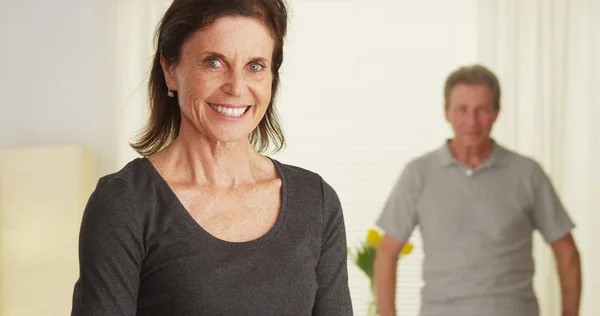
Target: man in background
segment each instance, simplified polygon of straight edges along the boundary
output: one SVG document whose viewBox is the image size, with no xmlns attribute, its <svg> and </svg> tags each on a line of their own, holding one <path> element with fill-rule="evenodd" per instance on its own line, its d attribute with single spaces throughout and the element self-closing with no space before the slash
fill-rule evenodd
<svg viewBox="0 0 600 316">
<path fill-rule="evenodd" d="M 489 136 L 500 110 L 500 87 L 497 77 L 491 71 L 480 65 L 461 67 L 448 76 L 445 86 L 445 117 L 452 127 L 455 136 L 439 148 L 408 162 L 392 191 L 376 224 L 386 232 L 376 254 L 374 271 L 379 312 L 381 316 L 395 316 L 396 271 L 399 253 L 416 226 L 420 227 L 425 252 L 421 312 L 421 316 L 464 316 L 468 315 L 503 316 L 539 316 L 539 309 L 533 286 L 534 264 L 532 256 L 532 233 L 537 228 L 555 253 L 562 292 L 562 316 L 577 316 L 580 302 L 581 276 L 579 254 L 571 233 L 574 226 L 545 172 L 537 162 L 504 148 Z"/>
</svg>

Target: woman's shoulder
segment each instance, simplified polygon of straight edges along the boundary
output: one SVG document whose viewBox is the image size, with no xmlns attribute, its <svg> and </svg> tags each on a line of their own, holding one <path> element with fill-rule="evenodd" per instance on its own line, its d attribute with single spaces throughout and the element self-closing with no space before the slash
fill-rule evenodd
<svg viewBox="0 0 600 316">
<path fill-rule="evenodd" d="M 132 161 L 117 172 L 103 176 L 99 179 L 95 189 L 91 194 L 87 202 L 83 215 L 80 234 L 87 244 L 94 243 L 93 248 L 99 243 L 117 240 L 129 243 L 131 238 L 142 240 L 144 230 L 148 229 L 149 217 L 152 208 L 147 206 L 152 202 L 152 198 L 140 184 L 151 178 L 148 169 L 147 162 L 143 157 Z"/>
<path fill-rule="evenodd" d="M 155 187 L 156 177 L 152 174 L 153 168 L 150 162 L 145 158 L 137 158 L 126 164 L 120 171 L 103 176 L 99 179 L 93 194 L 107 195 L 115 199 L 130 199 L 137 196 L 143 195 L 142 193 L 147 191 L 148 188 Z"/>
<path fill-rule="evenodd" d="M 294 165 L 283 163 L 271 158 L 271 159 L 280 173 L 280 176 L 289 182 L 296 183 L 310 183 L 317 184 L 322 181 L 322 177 L 317 173 L 313 171 Z"/>
<path fill-rule="evenodd" d="M 325 227 L 330 227 L 332 220 L 338 218 L 342 213 L 341 202 L 337 193 L 334 189 L 322 176 L 315 172 L 304 168 L 288 164 L 284 164 L 274 161 L 281 173 L 283 173 L 282 180 L 288 182 L 287 191 L 289 195 L 288 199 L 293 200 L 295 204 L 310 210 L 320 210 L 319 217 L 323 223 L 328 223 Z"/>
<path fill-rule="evenodd" d="M 272 159 L 282 175 L 282 180 L 287 182 L 290 186 L 300 187 L 305 190 L 312 189 L 318 190 L 322 193 L 327 195 L 331 194 L 336 195 L 335 191 L 323 177 L 319 173 L 305 168 L 294 165 L 282 163 L 274 159 Z"/>
</svg>

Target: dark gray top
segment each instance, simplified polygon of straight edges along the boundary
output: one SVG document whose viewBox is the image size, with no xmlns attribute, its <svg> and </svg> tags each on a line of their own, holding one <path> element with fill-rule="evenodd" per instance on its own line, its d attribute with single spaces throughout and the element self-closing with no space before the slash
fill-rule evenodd
<svg viewBox="0 0 600 316">
<path fill-rule="evenodd" d="M 259 315 L 263 316 L 302 315 L 353 315 L 348 286 L 346 237 L 341 205 L 335 191 L 317 174 L 273 160 L 282 181 L 280 213 L 273 228 L 265 235 L 253 241 L 236 243 L 227 242 L 214 237 L 197 224 L 147 158 L 140 158 L 131 162 L 119 172 L 101 178 L 86 207 L 81 227 L 79 244 L 80 276 L 75 285 L 72 316 L 104 315 L 108 316 L 139 315 L 168 316 L 203 315 L 212 316 Z"/>
<path fill-rule="evenodd" d="M 491 157 L 475 169 L 471 168 L 456 160 L 447 143 L 440 148 L 411 161 L 404 170 L 391 194 L 377 223 L 385 232 L 401 242 L 407 242 L 415 226 L 420 227 L 424 248 L 423 280 L 421 315 L 432 316 L 482 315 L 489 316 L 537 316 L 539 312 L 533 288 L 534 263 L 532 256 L 532 232 L 537 229 L 549 244 L 567 235 L 574 226 L 547 176 L 539 164 L 533 160 L 508 150 L 495 143 Z"/>
</svg>

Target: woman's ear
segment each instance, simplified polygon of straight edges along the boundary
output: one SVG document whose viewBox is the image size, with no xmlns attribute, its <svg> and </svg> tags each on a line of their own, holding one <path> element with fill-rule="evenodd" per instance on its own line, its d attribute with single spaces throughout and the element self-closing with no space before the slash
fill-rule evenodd
<svg viewBox="0 0 600 316">
<path fill-rule="evenodd" d="M 174 67 L 166 60 L 161 51 L 160 56 L 160 63 L 163 71 L 165 75 L 165 81 L 169 90 L 176 91 L 178 90 L 178 86 L 176 78 L 174 71 Z"/>
</svg>

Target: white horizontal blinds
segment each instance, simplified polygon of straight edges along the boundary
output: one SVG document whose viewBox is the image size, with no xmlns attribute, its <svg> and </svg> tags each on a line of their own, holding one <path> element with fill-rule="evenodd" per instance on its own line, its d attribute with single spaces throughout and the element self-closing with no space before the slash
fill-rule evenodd
<svg viewBox="0 0 600 316">
<path fill-rule="evenodd" d="M 365 239 L 367 230 L 372 228 L 394 183 L 405 165 L 413 158 L 440 145 L 450 134 L 443 118 L 442 86 L 447 72 L 461 64 L 474 62 L 476 55 L 475 1 L 452 2 L 430 1 L 426 4 L 412 1 L 323 1 L 291 0 L 290 28 L 286 44 L 280 96 L 278 102 L 288 146 L 285 151 L 273 157 L 287 163 L 296 164 L 319 173 L 335 188 L 343 204 L 348 244 L 354 250 Z M 415 245 L 414 252 L 400 260 L 398 273 L 397 306 L 400 315 L 417 315 L 420 303 L 421 271 L 423 255 L 418 227 L 409 241 Z M 372 298 L 367 277 L 353 264 L 349 263 L 349 280 L 355 315 L 365 315 Z"/>
</svg>

